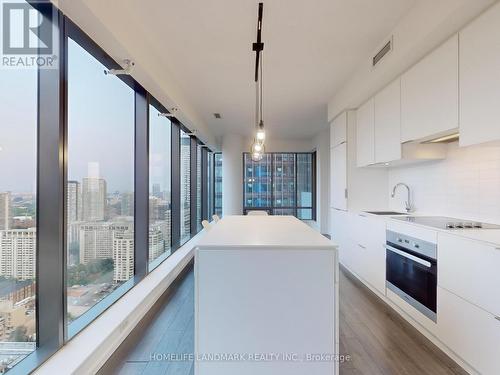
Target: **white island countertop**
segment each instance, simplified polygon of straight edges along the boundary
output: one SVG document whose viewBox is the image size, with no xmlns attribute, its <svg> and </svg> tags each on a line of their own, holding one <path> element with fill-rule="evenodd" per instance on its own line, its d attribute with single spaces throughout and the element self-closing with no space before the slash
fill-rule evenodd
<svg viewBox="0 0 500 375">
<path fill-rule="evenodd" d="M 226 216 L 217 223 L 212 223 L 210 228 L 202 240 L 198 243 L 198 247 L 208 248 L 213 246 L 219 249 L 236 246 L 240 247 L 258 247 L 292 249 L 297 248 L 336 249 L 335 243 L 325 237 L 315 230 L 294 217 L 290 216 Z"/>
<path fill-rule="evenodd" d="M 338 374 L 339 337 L 338 272 L 337 245 L 312 228 L 294 217 L 284 216 L 226 216 L 217 223 L 213 223 L 195 249 L 195 375 L 301 375 L 305 374 L 328 375 Z M 236 360 L 226 360 L 226 354 L 238 354 Z M 323 359 L 315 358 L 319 353 Z"/>
</svg>

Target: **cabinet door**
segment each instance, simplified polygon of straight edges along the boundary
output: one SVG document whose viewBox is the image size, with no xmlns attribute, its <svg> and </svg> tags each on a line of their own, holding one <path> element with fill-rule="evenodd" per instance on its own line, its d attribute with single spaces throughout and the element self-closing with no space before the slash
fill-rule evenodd
<svg viewBox="0 0 500 375">
<path fill-rule="evenodd" d="M 357 122 L 356 133 L 357 147 L 356 151 L 357 157 L 357 166 L 360 167 L 367 166 L 375 163 L 375 145 L 374 122 L 374 101 L 372 97 L 370 100 L 357 109 Z"/>
<path fill-rule="evenodd" d="M 420 139 L 446 132 L 458 127 L 458 36 L 454 36 L 423 59 L 401 77 L 401 106 L 402 126 L 401 130 L 402 142 Z"/>
<path fill-rule="evenodd" d="M 457 296 L 442 288 L 438 288 L 438 318 L 436 330 L 437 337 L 459 356 L 477 370 L 480 374 L 498 374 L 500 367 L 500 321 L 492 315 Z"/>
<path fill-rule="evenodd" d="M 343 143 L 331 149 L 331 206 L 334 208 L 346 210 L 347 208 L 347 144 Z"/>
<path fill-rule="evenodd" d="M 336 117 L 333 121 L 330 126 L 330 147 L 334 147 L 338 145 L 346 142 L 347 138 L 347 112 L 343 112 L 343 113 Z"/>
<path fill-rule="evenodd" d="M 489 141 L 500 140 L 500 107 L 498 98 L 500 97 L 500 76 L 499 72 L 500 62 L 500 45 L 499 41 L 500 29 L 500 4 L 497 4 L 466 27 L 460 34 L 460 145 L 465 146 Z"/>
<path fill-rule="evenodd" d="M 374 288 L 378 290 L 381 294 L 385 294 L 385 272 L 386 268 L 385 255 L 386 230 L 385 221 L 379 218 L 374 218 L 362 213 L 358 215 L 356 222 L 356 229 L 355 233 L 359 259 L 355 260 L 359 263 L 358 268 L 361 276 Z"/>
<path fill-rule="evenodd" d="M 401 101 L 400 80 L 399 78 L 375 96 L 374 102 L 375 110 L 375 163 L 383 163 L 401 159 Z"/>
<path fill-rule="evenodd" d="M 351 268 L 350 247 L 348 233 L 347 235 L 348 227 L 347 217 L 349 214 L 345 211 L 335 209 L 331 209 L 331 240 L 339 246 L 339 260 L 345 267 Z"/>
<path fill-rule="evenodd" d="M 500 250 L 490 245 L 479 242 L 461 238 L 457 236 L 439 233 L 438 238 L 438 284 L 470 302 L 493 314 L 500 316 Z"/>
</svg>

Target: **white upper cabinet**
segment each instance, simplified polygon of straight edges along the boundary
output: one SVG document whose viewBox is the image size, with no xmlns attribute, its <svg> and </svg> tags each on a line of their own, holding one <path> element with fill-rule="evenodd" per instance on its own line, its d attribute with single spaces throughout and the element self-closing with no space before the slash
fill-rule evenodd
<svg viewBox="0 0 500 375">
<path fill-rule="evenodd" d="M 465 146 L 489 141 L 500 140 L 500 38 L 500 4 L 497 4 L 465 28 L 460 34 L 460 145 Z"/>
<path fill-rule="evenodd" d="M 357 166 L 360 167 L 367 166 L 375 163 L 375 139 L 374 104 L 374 99 L 372 98 L 357 109 L 357 127 L 356 131 L 357 161 Z"/>
<path fill-rule="evenodd" d="M 331 188 L 331 207 L 342 210 L 347 210 L 347 145 L 345 142 L 330 149 L 331 153 L 331 169 L 330 176 L 331 180 L 330 184 Z"/>
<path fill-rule="evenodd" d="M 330 147 L 334 147 L 338 145 L 346 142 L 347 138 L 347 112 L 343 112 L 343 113 L 336 117 L 333 121 L 330 126 Z"/>
<path fill-rule="evenodd" d="M 401 159 L 401 101 L 400 78 L 398 78 L 375 96 L 374 100 L 375 116 L 375 163 L 383 163 Z"/>
<path fill-rule="evenodd" d="M 420 139 L 447 132 L 459 127 L 458 115 L 458 35 L 455 35 L 414 66 L 401 77 L 401 141 L 403 142 Z"/>
</svg>

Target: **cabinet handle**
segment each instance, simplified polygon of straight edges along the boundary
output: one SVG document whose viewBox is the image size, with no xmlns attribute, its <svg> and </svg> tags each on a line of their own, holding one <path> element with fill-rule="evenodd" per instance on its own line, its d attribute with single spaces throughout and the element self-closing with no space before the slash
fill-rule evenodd
<svg viewBox="0 0 500 375">
<path fill-rule="evenodd" d="M 358 244 L 359 247 L 363 249 L 366 249 L 366 247 L 360 244 Z"/>
<path fill-rule="evenodd" d="M 360 217 L 366 217 L 366 215 L 364 214 L 359 214 Z"/>
<path fill-rule="evenodd" d="M 500 316 L 495 316 L 495 319 L 499 321 L 500 321 Z"/>
</svg>

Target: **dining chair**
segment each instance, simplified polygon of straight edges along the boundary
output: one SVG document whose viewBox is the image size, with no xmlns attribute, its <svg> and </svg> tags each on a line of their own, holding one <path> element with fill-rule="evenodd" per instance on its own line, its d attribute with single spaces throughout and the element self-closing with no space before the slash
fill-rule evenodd
<svg viewBox="0 0 500 375">
<path fill-rule="evenodd" d="M 252 210 L 247 212 L 247 215 L 252 216 L 268 216 L 268 215 L 267 211 L 261 210 Z"/>
</svg>

